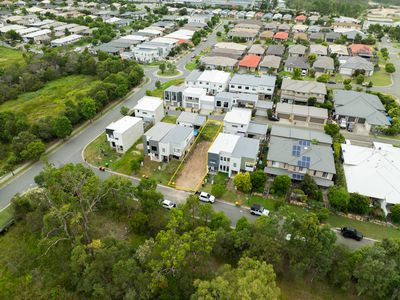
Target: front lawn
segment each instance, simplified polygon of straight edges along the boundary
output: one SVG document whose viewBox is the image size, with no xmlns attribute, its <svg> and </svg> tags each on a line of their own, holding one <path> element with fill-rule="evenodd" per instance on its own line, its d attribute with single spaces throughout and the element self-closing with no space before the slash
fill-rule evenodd
<svg viewBox="0 0 400 300">
<path fill-rule="evenodd" d="M 367 77 L 366 80 L 367 81 L 371 80 L 373 84 L 375 86 L 387 86 L 391 84 L 392 83 L 390 74 L 386 73 L 383 66 L 382 68 L 381 66 L 381 70 L 374 72 L 372 76 L 368 79 Z"/>
<path fill-rule="evenodd" d="M 160 121 L 167 123 L 176 124 L 177 116 L 175 115 L 165 115 L 163 119 Z"/>
<path fill-rule="evenodd" d="M 146 91 L 146 94 L 150 96 L 156 97 L 163 98 L 163 94 L 165 89 L 169 88 L 169 87 L 174 85 L 178 85 L 182 84 L 185 80 L 184 78 L 177 78 L 163 83 L 161 84 L 161 88 L 150 91 L 151 90 Z"/>
<path fill-rule="evenodd" d="M 166 77 L 175 76 L 179 74 L 179 71 L 177 70 L 170 70 L 168 69 L 163 72 L 160 69 L 157 73 L 158 76 L 162 77 Z"/>
<path fill-rule="evenodd" d="M 6 47 L 0 46 L 0 68 L 5 68 L 18 64 L 25 64 L 25 62 L 23 59 L 23 52 L 18 50 L 11 49 Z"/>
<path fill-rule="evenodd" d="M 197 64 L 195 60 L 193 60 L 189 62 L 185 65 L 185 69 L 190 70 L 188 71 L 192 71 L 196 69 L 197 68 Z"/>
<path fill-rule="evenodd" d="M 46 83 L 43 88 L 35 92 L 30 92 L 22 94 L 15 100 L 6 101 L 0 105 L 0 112 L 6 111 L 21 112 L 26 113 L 29 120 L 36 120 L 50 116 L 55 116 L 64 109 L 64 104 L 69 100 L 75 101 L 76 96 L 80 94 L 84 94 L 91 89 L 91 88 L 100 81 L 94 79 L 94 77 L 83 75 L 73 75 L 65 77 Z"/>
</svg>

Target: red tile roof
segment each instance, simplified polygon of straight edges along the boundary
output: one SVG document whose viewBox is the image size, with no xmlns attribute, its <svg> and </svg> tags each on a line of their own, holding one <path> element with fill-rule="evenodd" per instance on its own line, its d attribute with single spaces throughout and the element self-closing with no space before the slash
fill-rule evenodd
<svg viewBox="0 0 400 300">
<path fill-rule="evenodd" d="M 306 16 L 304 15 L 300 15 L 296 16 L 295 20 L 298 21 L 305 21 L 306 20 Z"/>
<path fill-rule="evenodd" d="M 286 40 L 288 39 L 289 34 L 286 32 L 277 32 L 274 37 L 275 39 Z"/>
<path fill-rule="evenodd" d="M 254 68 L 258 67 L 259 64 L 261 60 L 261 57 L 256 55 L 251 54 L 247 54 L 239 63 L 239 67 L 245 67 Z"/>
<path fill-rule="evenodd" d="M 361 52 L 363 53 L 367 53 L 371 54 L 372 52 L 372 48 L 367 45 L 361 44 L 353 44 L 349 46 L 351 53 L 356 54 Z"/>
</svg>

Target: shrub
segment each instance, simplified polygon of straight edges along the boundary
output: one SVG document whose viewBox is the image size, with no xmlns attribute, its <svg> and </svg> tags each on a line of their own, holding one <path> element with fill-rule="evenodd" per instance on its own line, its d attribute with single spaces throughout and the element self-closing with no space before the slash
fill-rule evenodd
<svg viewBox="0 0 400 300">
<path fill-rule="evenodd" d="M 251 190 L 251 182 L 250 173 L 248 172 L 244 173 L 239 173 L 235 176 L 234 180 L 234 184 L 237 189 L 245 193 L 249 193 Z"/>
<path fill-rule="evenodd" d="M 351 83 L 351 79 L 345 79 L 344 81 L 343 79 L 343 84 L 346 85 L 350 84 Z"/>
<path fill-rule="evenodd" d="M 347 212 L 349 201 L 350 196 L 344 187 L 333 186 L 329 188 L 328 192 L 328 196 L 329 202 L 332 208 L 338 211 Z"/>
<path fill-rule="evenodd" d="M 344 85 L 345 90 L 352 90 L 352 85 L 351 84 L 348 84 Z"/>
<path fill-rule="evenodd" d="M 387 63 L 385 66 L 385 71 L 388 73 L 394 73 L 396 71 L 395 67 L 393 63 Z"/>
<path fill-rule="evenodd" d="M 265 184 L 267 177 L 266 173 L 262 170 L 256 170 L 250 174 L 252 188 L 254 192 L 255 191 L 260 192 L 260 193 L 264 191 Z"/>
<path fill-rule="evenodd" d="M 396 204 L 391 207 L 391 218 L 394 223 L 400 223 L 400 204 Z"/>
<path fill-rule="evenodd" d="M 223 196 L 223 195 L 226 191 L 226 189 L 224 185 L 222 184 L 214 184 L 212 187 L 211 192 L 215 197 L 219 198 Z"/>
<path fill-rule="evenodd" d="M 284 196 L 287 192 L 291 185 L 291 178 L 287 175 L 279 175 L 275 177 L 272 185 L 272 189 L 276 195 L 280 196 Z"/>
<path fill-rule="evenodd" d="M 141 165 L 141 164 L 144 160 L 144 156 L 142 155 L 140 155 L 140 156 L 136 158 L 133 161 L 132 159 L 131 166 L 131 170 L 135 173 L 140 169 Z"/>
<path fill-rule="evenodd" d="M 380 220 L 385 220 L 385 215 L 382 209 L 383 208 L 377 207 L 373 208 L 370 212 L 370 216 L 373 218 Z M 392 217 L 393 219 L 393 216 Z"/>
<path fill-rule="evenodd" d="M 364 215 L 368 213 L 370 208 L 370 206 L 369 208 L 371 202 L 369 198 L 369 197 L 364 196 L 356 193 L 352 193 L 351 195 L 350 193 L 349 205 L 348 207 L 349 211 L 357 214 Z"/>
</svg>

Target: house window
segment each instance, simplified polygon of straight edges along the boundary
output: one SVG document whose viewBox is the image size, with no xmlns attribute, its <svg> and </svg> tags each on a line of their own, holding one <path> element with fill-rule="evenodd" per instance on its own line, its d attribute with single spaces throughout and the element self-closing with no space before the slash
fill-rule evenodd
<svg viewBox="0 0 400 300">
<path fill-rule="evenodd" d="M 227 108 L 229 107 L 229 103 L 228 102 L 224 102 L 224 107 Z"/>
<path fill-rule="evenodd" d="M 328 177 L 328 173 L 327 172 L 323 172 L 322 177 L 327 178 Z"/>
<path fill-rule="evenodd" d="M 221 107 L 221 101 L 217 101 L 216 104 L 217 107 Z"/>
<path fill-rule="evenodd" d="M 249 87 L 247 86 L 244 88 L 247 90 L 249 90 Z"/>
<path fill-rule="evenodd" d="M 279 167 L 279 162 L 273 161 L 272 163 L 272 167 Z"/>
<path fill-rule="evenodd" d="M 233 163 L 233 167 L 236 168 L 237 166 L 237 164 L 235 163 Z"/>
<path fill-rule="evenodd" d="M 162 152 L 165 153 L 165 148 L 162 148 Z"/>
</svg>

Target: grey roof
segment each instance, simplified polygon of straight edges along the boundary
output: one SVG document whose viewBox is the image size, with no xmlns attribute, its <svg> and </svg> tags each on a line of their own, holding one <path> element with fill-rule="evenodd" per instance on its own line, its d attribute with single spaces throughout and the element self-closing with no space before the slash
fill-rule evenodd
<svg viewBox="0 0 400 300">
<path fill-rule="evenodd" d="M 273 125 L 271 131 L 271 136 L 283 137 L 288 138 L 301 140 L 305 140 L 309 141 L 316 140 L 322 143 L 332 145 L 332 137 L 319 130 L 314 130 L 296 127 Z"/>
<path fill-rule="evenodd" d="M 294 139 L 286 138 L 275 136 L 271 136 L 269 144 L 269 152 L 268 150 L 267 160 L 286 163 L 294 166 L 298 166 L 298 161 L 302 159 L 303 156 L 306 156 L 310 158 L 310 167 L 306 169 L 308 169 L 336 174 L 334 159 L 333 156 L 333 151 L 331 147 L 326 145 L 314 144 L 311 143 L 309 146 L 301 146 L 299 143 L 300 139 Z M 300 146 L 300 156 L 293 155 L 293 145 Z"/>
<path fill-rule="evenodd" d="M 325 56 L 321 56 L 317 58 L 313 65 L 314 68 L 319 68 L 329 70 L 334 70 L 334 61 L 331 57 Z"/>
<path fill-rule="evenodd" d="M 266 110 L 268 109 L 272 109 L 274 103 L 272 102 L 274 101 L 264 101 L 260 100 L 262 101 L 257 101 L 256 106 L 257 109 L 262 109 Z"/>
<path fill-rule="evenodd" d="M 284 169 L 269 167 L 265 167 L 264 170 L 265 173 L 273 175 L 288 175 L 290 178 L 292 174 L 299 174 L 296 172 L 294 172 Z M 324 178 L 317 177 L 313 177 L 313 178 L 317 185 L 325 187 L 329 187 L 335 184 L 334 183 L 332 180 L 331 180 Z"/>
<path fill-rule="evenodd" d="M 191 81 L 189 82 L 196 81 L 197 81 L 200 76 L 201 76 L 202 72 L 198 70 L 194 70 L 186 77 L 186 81 Z"/>
<path fill-rule="evenodd" d="M 324 40 L 325 35 L 323 35 L 325 34 L 321 32 L 318 32 L 314 33 L 310 33 L 309 37 L 311 41 L 312 40 L 317 40 L 319 39 Z"/>
<path fill-rule="evenodd" d="M 327 55 L 328 49 L 328 47 L 327 46 L 316 44 L 312 44 L 314 45 L 310 45 L 310 53 L 312 54 L 323 55 Z"/>
<path fill-rule="evenodd" d="M 347 31 L 342 34 L 346 36 L 348 40 L 354 40 L 357 34 L 359 34 L 361 37 L 363 39 L 367 37 L 367 35 L 362 32 L 358 30 L 350 30 L 352 31 Z"/>
<path fill-rule="evenodd" d="M 304 47 L 306 46 L 299 44 L 295 44 L 297 45 L 293 45 L 289 46 L 288 50 L 289 54 L 297 54 L 304 55 L 306 53 L 307 49 L 307 47 Z"/>
<path fill-rule="evenodd" d="M 281 57 L 273 55 L 266 55 L 259 65 L 261 67 L 273 68 L 278 69 L 280 65 L 281 61 Z"/>
<path fill-rule="evenodd" d="M 282 82 L 281 90 L 288 90 L 303 93 L 314 93 L 327 95 L 325 94 L 327 93 L 325 84 L 319 82 L 313 81 L 294 80 L 289 78 L 284 78 Z"/>
<path fill-rule="evenodd" d="M 292 68 L 309 69 L 307 68 L 309 67 L 306 61 L 303 57 L 290 57 L 286 60 L 285 65 L 286 66 L 284 67 L 289 68 L 287 67 Z"/>
<path fill-rule="evenodd" d="M 248 128 L 247 133 L 254 134 L 263 135 L 265 136 L 267 132 L 268 128 L 268 125 L 258 123 L 250 122 Z"/>
<path fill-rule="evenodd" d="M 252 45 L 248 51 L 248 54 L 250 54 L 263 55 L 264 54 L 266 50 L 262 45 L 258 44 L 253 44 L 255 45 Z"/>
<path fill-rule="evenodd" d="M 353 57 L 349 57 L 345 63 L 340 66 L 340 68 L 344 68 L 356 70 L 357 69 L 368 71 L 373 71 L 374 69 L 374 64 L 369 61 L 361 57 L 357 56 L 351 56 Z"/>
<path fill-rule="evenodd" d="M 205 56 L 200 59 L 201 62 L 207 65 L 212 65 L 224 67 L 235 67 L 238 62 L 238 60 L 234 58 L 227 57 L 221 56 Z"/>
<path fill-rule="evenodd" d="M 285 47 L 281 45 L 271 45 L 267 48 L 266 53 L 268 55 L 274 55 L 281 56 L 283 55 L 285 51 Z"/>
<path fill-rule="evenodd" d="M 264 75 L 240 74 L 235 74 L 232 78 L 230 82 L 230 84 L 239 84 L 253 86 L 260 86 L 273 87 L 275 86 L 276 76 Z"/>
<path fill-rule="evenodd" d="M 251 138 L 244 137 L 240 137 L 237 143 L 236 144 L 231 156 L 243 158 L 242 157 L 248 158 L 255 159 L 257 158 L 260 144 L 260 140 Z"/>
<path fill-rule="evenodd" d="M 187 88 L 184 86 L 178 86 L 175 85 L 171 86 L 164 90 L 167 92 L 182 92 Z"/>
<path fill-rule="evenodd" d="M 258 95 L 254 94 L 244 93 L 235 93 L 223 91 L 215 95 L 215 100 L 226 100 L 231 101 L 232 99 L 236 99 L 240 101 L 252 102 L 256 103 L 258 99 Z"/>
<path fill-rule="evenodd" d="M 327 32 L 325 35 L 325 39 L 335 40 L 340 38 L 341 37 L 341 33 L 337 32 Z"/>
<path fill-rule="evenodd" d="M 182 112 L 177 119 L 177 123 L 180 122 L 188 123 L 192 124 L 196 126 L 202 126 L 204 125 L 206 121 L 206 117 L 195 113 L 187 112 Z"/>
<path fill-rule="evenodd" d="M 232 49 L 220 48 L 214 48 L 210 54 L 209 53 L 208 57 L 216 56 L 223 57 L 228 57 L 233 59 L 237 59 L 243 56 L 244 51 Z"/>
<path fill-rule="evenodd" d="M 193 132 L 193 129 L 188 127 L 176 125 L 172 125 L 175 126 L 162 138 L 161 142 L 164 143 L 180 144 L 182 142 Z"/>
<path fill-rule="evenodd" d="M 338 115 L 356 117 L 360 118 L 364 118 L 369 124 L 374 125 L 391 125 L 387 118 L 385 114 L 386 110 L 377 95 L 370 94 L 353 91 L 335 90 L 333 92 L 333 96 L 335 112 Z"/>
<path fill-rule="evenodd" d="M 166 134 L 176 126 L 175 124 L 168 123 L 162 122 L 158 122 L 144 134 L 148 139 L 155 141 L 159 141 L 163 139 Z"/>
</svg>

